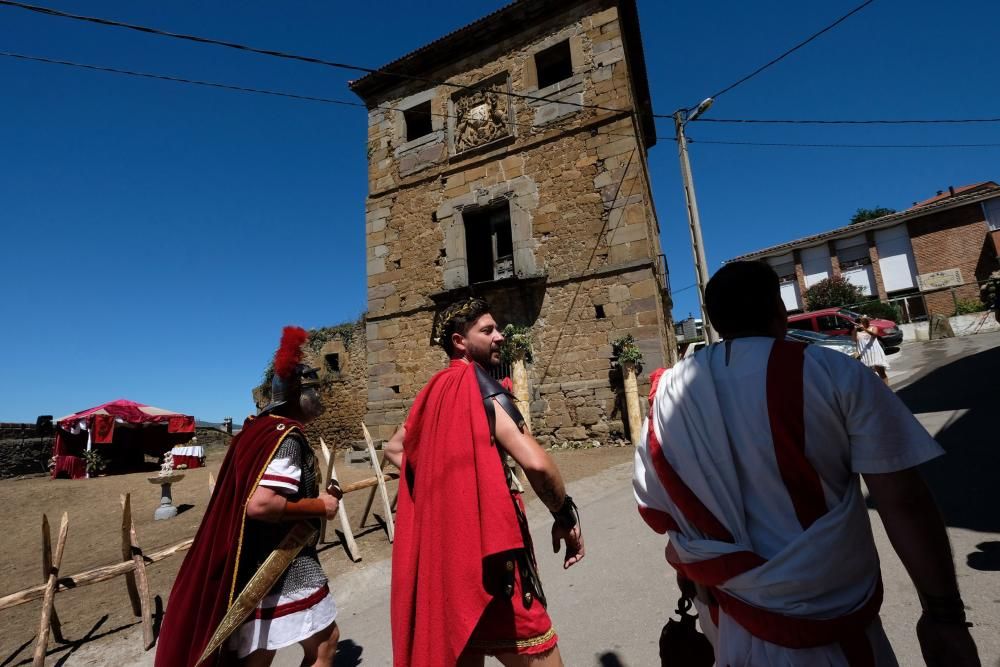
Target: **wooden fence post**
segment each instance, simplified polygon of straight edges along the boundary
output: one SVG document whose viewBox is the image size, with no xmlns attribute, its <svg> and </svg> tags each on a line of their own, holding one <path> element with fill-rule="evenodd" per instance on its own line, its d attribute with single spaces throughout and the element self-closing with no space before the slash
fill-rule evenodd
<svg viewBox="0 0 1000 667">
<path fill-rule="evenodd" d="M 372 438 L 365 424 L 362 421 L 361 425 L 368 449 L 371 465 L 375 473 L 378 484 L 377 488 L 382 500 L 386 515 L 385 519 L 388 537 L 390 543 L 394 542 L 394 522 L 392 510 L 392 503 L 390 502 L 380 460 L 375 449 Z M 373 488 L 372 495 L 374 495 L 375 490 Z M 371 504 L 369 501 L 369 509 Z"/>
<path fill-rule="evenodd" d="M 120 496 L 123 511 L 122 520 L 122 553 L 123 561 L 132 561 L 135 565 L 134 571 L 125 574 L 127 590 L 132 604 L 134 615 L 141 617 L 145 650 L 149 650 L 154 643 L 149 588 L 143 555 L 137 541 L 137 537 L 131 511 L 130 494 Z"/>
<path fill-rule="evenodd" d="M 42 525 L 43 547 L 43 560 L 42 564 L 43 582 L 47 583 L 52 570 L 52 556 L 51 533 L 47 516 L 43 513 Z M 51 629 L 53 637 L 57 642 L 66 643 L 62 634 L 60 621 L 53 601 L 52 613 L 50 619 Z"/>
<path fill-rule="evenodd" d="M 59 533 L 44 593 L 38 636 L 33 655 L 33 667 L 44 667 L 45 658 L 49 635 L 52 612 L 54 608 L 54 598 L 57 586 L 58 574 L 62 559 L 68 531 L 68 513 L 64 512 L 62 516 Z"/>
<path fill-rule="evenodd" d="M 359 562 L 361 558 L 351 527 L 345 503 L 345 497 L 341 497 L 338 514 L 348 556 L 353 562 Z M 321 436 L 320 443 L 326 466 L 326 475 L 325 479 L 327 484 L 332 480 L 337 478 L 334 462 L 334 454 L 329 448 Z M 323 518 L 320 536 L 320 541 L 325 543 L 327 522 Z"/>
</svg>

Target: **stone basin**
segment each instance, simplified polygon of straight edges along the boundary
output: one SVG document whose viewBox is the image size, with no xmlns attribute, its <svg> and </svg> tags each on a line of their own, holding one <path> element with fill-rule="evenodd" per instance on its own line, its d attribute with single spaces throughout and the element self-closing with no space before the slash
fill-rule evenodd
<svg viewBox="0 0 1000 667">
<path fill-rule="evenodd" d="M 185 477 L 184 473 L 173 473 L 166 475 L 158 475 L 147 478 L 150 483 L 161 485 L 164 484 L 172 484 L 180 481 Z"/>
</svg>

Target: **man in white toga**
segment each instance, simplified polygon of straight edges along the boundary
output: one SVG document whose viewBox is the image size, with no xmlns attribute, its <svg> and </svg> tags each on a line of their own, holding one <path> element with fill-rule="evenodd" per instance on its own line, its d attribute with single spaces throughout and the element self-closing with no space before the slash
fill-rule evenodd
<svg viewBox="0 0 1000 667">
<path fill-rule="evenodd" d="M 720 269 L 706 287 L 707 316 L 724 339 L 654 377 L 649 416 L 635 460 L 634 488 L 641 515 L 657 532 L 668 533 L 667 559 L 680 578 L 695 582 L 701 625 L 714 644 L 718 666 L 884 666 L 897 664 L 878 615 L 883 592 L 878 558 L 858 475 L 863 476 L 893 546 L 913 580 L 924 610 L 915 630 L 928 665 L 980 665 L 957 585 L 950 547 L 939 511 L 915 467 L 944 453 L 899 399 L 862 365 L 842 353 L 785 340 L 786 318 L 777 275 L 763 262 L 733 262 Z"/>
</svg>

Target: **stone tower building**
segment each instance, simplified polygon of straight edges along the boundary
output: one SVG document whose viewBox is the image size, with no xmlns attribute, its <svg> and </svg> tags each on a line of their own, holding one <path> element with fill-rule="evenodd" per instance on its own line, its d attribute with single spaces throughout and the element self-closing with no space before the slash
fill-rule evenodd
<svg viewBox="0 0 1000 667">
<path fill-rule="evenodd" d="M 534 361 L 529 368 L 532 429 L 542 443 L 593 440 L 604 442 L 626 436 L 619 377 L 610 364 L 612 340 L 632 333 L 649 369 L 672 363 L 675 354 L 667 272 L 650 190 L 646 153 L 656 140 L 635 0 L 545 1 L 521 0 L 449 34 L 350 84 L 353 91 L 369 106 L 368 163 L 369 189 L 366 218 L 368 300 L 367 331 L 368 377 L 366 422 L 376 438 L 386 440 L 403 420 L 406 409 L 428 378 L 447 363 L 442 350 L 430 344 L 433 315 L 446 303 L 473 293 L 490 301 L 499 322 L 527 325 L 532 328 Z"/>
</svg>

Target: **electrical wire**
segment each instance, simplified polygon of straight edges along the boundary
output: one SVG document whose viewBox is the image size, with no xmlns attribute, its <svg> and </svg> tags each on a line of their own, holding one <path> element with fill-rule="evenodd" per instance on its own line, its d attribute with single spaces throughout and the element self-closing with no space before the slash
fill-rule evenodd
<svg viewBox="0 0 1000 667">
<path fill-rule="evenodd" d="M 871 4 L 875 0 L 867 0 L 853 9 L 830 24 L 763 65 L 741 78 L 717 92 L 709 97 L 715 99 L 739 86 L 790 55 L 832 29 L 866 7 Z M 698 106 L 697 104 L 689 108 L 689 112 Z"/>
<path fill-rule="evenodd" d="M 121 28 L 159 36 L 217 46 L 278 58 L 310 63 L 345 70 L 383 76 L 388 76 L 430 84 L 446 86 L 469 91 L 474 91 L 480 89 L 475 85 L 467 85 L 373 68 L 270 49 L 265 49 L 217 39 L 167 31 L 156 28 L 96 17 L 74 14 L 51 8 L 19 2 L 15 0 L 0 0 L 0 5 L 22 9 L 48 16 L 92 23 L 109 27 Z M 582 108 L 614 112 L 621 112 L 629 110 L 579 103 L 567 100 L 557 100 L 561 104 Z M 509 96 L 533 101 L 550 102 L 555 101 L 548 98 L 506 91 Z"/>
<path fill-rule="evenodd" d="M 114 74 L 199 86 L 245 93 L 256 94 L 372 110 L 401 111 L 397 108 L 385 105 L 374 105 L 370 107 L 362 102 L 351 101 L 243 86 L 133 70 L 115 67 L 94 65 L 58 59 L 5 51 L 0 51 L 0 57 L 7 57 L 19 60 L 58 65 Z M 519 122 L 514 120 L 510 121 L 512 126 L 528 128 L 532 130 L 542 132 L 554 129 L 569 129 L 568 124 L 575 122 L 572 118 L 564 121 L 555 121 L 541 125 Z M 457 119 L 457 115 L 430 111 L 407 110 L 407 113 L 452 119 Z M 634 133 L 620 132 L 607 132 L 608 136 L 637 138 Z"/>
<path fill-rule="evenodd" d="M 699 117 L 690 122 L 699 123 L 750 124 L 802 124 L 825 125 L 878 125 L 931 124 L 957 124 L 996 123 L 1000 122 L 1000 118 L 974 118 L 952 119 L 866 119 L 844 120 L 809 119 L 724 119 Z"/>
<path fill-rule="evenodd" d="M 698 140 L 688 137 L 688 143 L 693 144 L 726 145 L 758 146 L 763 147 L 792 147 L 815 148 L 883 149 L 927 149 L 950 148 L 979 148 L 1000 147 L 1000 143 L 964 143 L 942 144 L 847 144 L 823 143 L 758 142 L 742 141 L 707 140 Z M 657 139 L 668 139 L 662 136 Z"/>
</svg>

